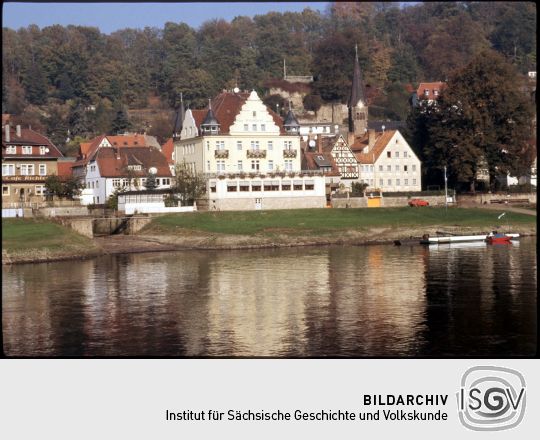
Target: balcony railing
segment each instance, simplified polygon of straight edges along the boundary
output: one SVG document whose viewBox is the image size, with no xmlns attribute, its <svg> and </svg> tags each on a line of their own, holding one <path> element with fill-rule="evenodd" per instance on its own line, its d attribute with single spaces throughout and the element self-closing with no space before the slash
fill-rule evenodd
<svg viewBox="0 0 540 440">
<path fill-rule="evenodd" d="M 215 158 L 218 159 L 225 159 L 229 157 L 229 150 L 215 150 Z"/>
<path fill-rule="evenodd" d="M 297 156 L 297 150 L 294 150 L 287 149 L 283 150 L 283 157 L 286 158 L 296 158 Z"/>
<path fill-rule="evenodd" d="M 247 150 L 247 157 L 248 159 L 251 158 L 255 159 L 260 158 L 266 158 L 266 150 Z"/>
</svg>

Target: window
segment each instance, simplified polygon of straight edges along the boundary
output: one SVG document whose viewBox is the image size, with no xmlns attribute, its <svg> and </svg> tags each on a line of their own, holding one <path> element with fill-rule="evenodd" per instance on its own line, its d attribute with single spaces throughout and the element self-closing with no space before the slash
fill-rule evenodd
<svg viewBox="0 0 540 440">
<path fill-rule="evenodd" d="M 6 150 L 6 154 L 16 154 L 16 146 L 7 146 Z"/>
<path fill-rule="evenodd" d="M 291 189 L 291 183 L 287 181 L 288 182 L 282 182 L 282 184 L 281 186 L 283 191 L 290 191 Z"/>
<path fill-rule="evenodd" d="M 406 158 L 408 157 L 408 152 L 406 151 L 403 152 L 403 157 Z"/>
<path fill-rule="evenodd" d="M 15 165 L 13 164 L 2 164 L 2 175 L 6 176 L 15 175 Z"/>
<path fill-rule="evenodd" d="M 416 165 L 413 164 L 412 167 L 412 171 L 416 171 Z"/>
<path fill-rule="evenodd" d="M 260 167 L 259 160 L 252 160 L 251 163 L 251 170 L 255 171 L 259 171 Z"/>
<path fill-rule="evenodd" d="M 268 163 L 268 170 L 271 171 L 272 171 L 274 167 L 273 164 L 273 160 L 269 160 Z"/>
<path fill-rule="evenodd" d="M 273 191 L 272 182 L 270 181 L 266 181 L 264 182 L 263 183 L 263 190 L 266 191 Z"/>
<path fill-rule="evenodd" d="M 30 146 L 23 146 L 22 149 L 22 154 L 32 154 L 32 147 Z"/>
<path fill-rule="evenodd" d="M 374 170 L 374 166 L 372 165 L 370 165 L 370 170 L 368 171 L 373 172 Z"/>
<path fill-rule="evenodd" d="M 251 150 L 259 150 L 260 148 L 259 141 L 256 141 L 252 140 L 251 143 Z"/>
<path fill-rule="evenodd" d="M 390 186 L 392 185 L 392 180 L 390 179 L 389 178 L 387 182 L 389 187 Z"/>
<path fill-rule="evenodd" d="M 256 111 L 253 111 L 252 113 L 253 117 L 256 117 Z"/>
<path fill-rule="evenodd" d="M 113 187 L 115 188 L 119 188 L 120 186 L 120 179 L 113 179 L 112 182 Z"/>
<path fill-rule="evenodd" d="M 161 185 L 161 180 L 160 178 L 156 178 L 156 185 L 159 186 Z"/>
<path fill-rule="evenodd" d="M 293 190 L 303 190 L 303 182 L 301 181 L 294 181 L 293 184 Z"/>
<path fill-rule="evenodd" d="M 237 165 L 237 167 L 238 171 L 242 171 L 243 169 L 243 164 L 242 160 L 238 160 Z"/>
<path fill-rule="evenodd" d="M 291 171 L 293 170 L 293 161 L 291 160 L 285 160 L 284 163 L 285 170 L 290 172 Z"/>
<path fill-rule="evenodd" d="M 379 179 L 379 186 L 382 187 L 383 185 L 383 179 Z"/>
<path fill-rule="evenodd" d="M 434 90 L 434 96 L 438 96 L 439 95 L 439 91 L 438 90 Z"/>
<path fill-rule="evenodd" d="M 265 124 L 261 124 L 261 131 L 265 131 Z"/>
<path fill-rule="evenodd" d="M 210 161 L 207 161 L 207 170 L 209 173 L 211 168 Z"/>
<path fill-rule="evenodd" d="M 240 182 L 239 189 L 239 191 L 244 192 L 249 192 L 250 187 L 248 182 Z"/>
<path fill-rule="evenodd" d="M 40 151 L 40 155 L 45 155 L 46 151 L 46 147 L 44 146 L 40 146 L 39 151 Z"/>
<path fill-rule="evenodd" d="M 39 175 L 42 176 L 46 175 L 47 173 L 46 168 L 46 164 L 39 164 Z"/>
<path fill-rule="evenodd" d="M 96 180 L 96 184 L 95 187 L 98 188 L 99 188 L 99 182 L 100 181 Z"/>
<path fill-rule="evenodd" d="M 395 143 L 398 144 L 398 140 L 399 141 L 397 138 Z"/>
<path fill-rule="evenodd" d="M 210 141 L 207 141 L 206 144 L 207 147 L 207 151 L 210 151 Z"/>
<path fill-rule="evenodd" d="M 244 131 L 248 131 L 249 130 L 248 125 L 249 124 L 244 124 Z"/>
<path fill-rule="evenodd" d="M 400 179 L 396 179 L 396 186 L 400 186 Z"/>
<path fill-rule="evenodd" d="M 5 196 L 9 195 L 10 191 L 9 190 L 9 186 L 2 186 L 2 195 Z"/>
<path fill-rule="evenodd" d="M 413 179 L 412 181 L 413 185 L 416 185 L 416 179 Z"/>
<path fill-rule="evenodd" d="M 252 129 L 253 131 L 257 131 L 257 125 L 256 124 L 252 124 Z"/>
<path fill-rule="evenodd" d="M 237 192 L 237 183 L 235 182 L 228 182 L 227 185 L 227 192 Z"/>
<path fill-rule="evenodd" d="M 219 150 L 224 150 L 225 148 L 225 143 L 222 139 L 221 141 L 216 141 L 216 149 Z"/>
<path fill-rule="evenodd" d="M 387 151 L 387 158 L 391 158 L 391 152 L 389 151 Z"/>
<path fill-rule="evenodd" d="M 261 191 L 261 183 L 259 182 L 252 182 L 252 191 Z"/>
<path fill-rule="evenodd" d="M 34 165 L 32 164 L 22 164 L 20 170 L 21 170 L 20 174 L 23 175 L 34 175 Z"/>
<path fill-rule="evenodd" d="M 305 184 L 305 190 L 314 190 L 314 182 L 312 181 L 306 181 Z"/>
<path fill-rule="evenodd" d="M 220 172 L 225 172 L 225 161 L 223 160 L 219 160 L 217 161 L 216 162 L 217 170 L 218 174 Z"/>
<path fill-rule="evenodd" d="M 268 141 L 268 148 L 269 152 L 271 150 L 273 150 L 273 141 Z"/>
<path fill-rule="evenodd" d="M 291 150 L 292 148 L 292 141 L 290 140 L 286 141 L 284 141 L 284 148 L 287 150 Z"/>
<path fill-rule="evenodd" d="M 383 171 L 383 165 L 379 165 L 379 171 Z"/>
<path fill-rule="evenodd" d="M 427 89 L 424 90 L 424 95 L 427 96 L 429 96 L 429 90 Z"/>
<path fill-rule="evenodd" d="M 399 158 L 399 153 L 397 150 L 395 153 L 395 157 L 398 158 Z"/>
<path fill-rule="evenodd" d="M 407 186 L 408 186 L 408 179 L 404 179 L 404 185 Z"/>
<path fill-rule="evenodd" d="M 391 172 L 391 165 L 387 165 L 387 171 L 390 172 Z"/>
<path fill-rule="evenodd" d="M 35 188 L 35 194 L 41 196 L 45 195 L 45 186 L 43 185 L 36 185 Z"/>
<path fill-rule="evenodd" d="M 146 184 L 147 178 L 141 178 L 141 185 L 144 186 Z"/>
<path fill-rule="evenodd" d="M 237 141 L 237 150 L 240 151 L 242 150 L 242 141 Z"/>
<path fill-rule="evenodd" d="M 396 173 L 398 171 L 400 171 L 400 165 L 395 165 L 395 169 Z"/>
</svg>

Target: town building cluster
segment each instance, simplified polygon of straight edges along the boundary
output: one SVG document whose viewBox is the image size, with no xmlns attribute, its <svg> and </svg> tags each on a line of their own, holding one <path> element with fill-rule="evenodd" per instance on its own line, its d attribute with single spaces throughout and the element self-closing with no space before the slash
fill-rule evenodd
<svg viewBox="0 0 540 440">
<path fill-rule="evenodd" d="M 347 105 L 347 127 L 331 122 L 299 122 L 291 106 L 284 118 L 266 105 L 255 91 L 225 90 L 209 101 L 206 109 L 185 109 L 182 103 L 176 114 L 172 137 L 161 146 L 154 137 L 143 134 L 102 135 L 81 144 L 78 158 L 65 158 L 48 138 L 29 128 L 15 127 L 3 120 L 2 135 L 2 185 L 3 205 L 38 202 L 45 198 L 45 181 L 49 175 L 56 175 L 61 179 L 75 178 L 83 183 L 82 204 L 103 205 L 114 193 L 125 192 L 135 195 L 146 190 L 149 177 L 155 181 L 152 189 L 164 192 L 174 184 L 175 167 L 179 165 L 206 178 L 208 209 L 227 210 L 302 208 L 327 206 L 333 193 L 350 191 L 356 182 L 367 193 L 416 192 L 422 189 L 422 164 L 399 130 L 400 124 L 385 123 L 377 125 L 368 123 L 368 106 L 360 66 L 356 54 L 350 95 Z M 444 82 L 420 83 L 411 103 L 416 106 L 422 101 L 434 104 L 446 86 Z"/>
</svg>

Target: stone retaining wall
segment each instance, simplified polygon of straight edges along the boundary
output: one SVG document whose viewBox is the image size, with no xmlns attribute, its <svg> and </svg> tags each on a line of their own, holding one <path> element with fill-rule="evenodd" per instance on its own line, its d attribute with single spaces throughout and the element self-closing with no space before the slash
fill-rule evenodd
<svg viewBox="0 0 540 440">
<path fill-rule="evenodd" d="M 527 199 L 531 203 L 536 203 L 536 193 L 523 193 L 505 194 L 490 193 L 486 194 L 478 194 L 472 195 L 468 194 L 464 195 L 457 195 L 457 204 L 490 204 L 492 200 L 512 200 Z"/>
</svg>

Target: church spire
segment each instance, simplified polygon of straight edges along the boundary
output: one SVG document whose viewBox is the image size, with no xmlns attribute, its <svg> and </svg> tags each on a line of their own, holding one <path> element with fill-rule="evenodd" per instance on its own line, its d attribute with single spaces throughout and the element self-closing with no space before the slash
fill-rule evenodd
<svg viewBox="0 0 540 440">
<path fill-rule="evenodd" d="M 353 74 L 351 92 L 348 104 L 348 107 L 355 107 L 360 100 L 365 105 L 365 97 L 364 86 L 361 72 L 358 59 L 358 54 L 357 45 L 355 45 L 355 58 Z"/>
</svg>

